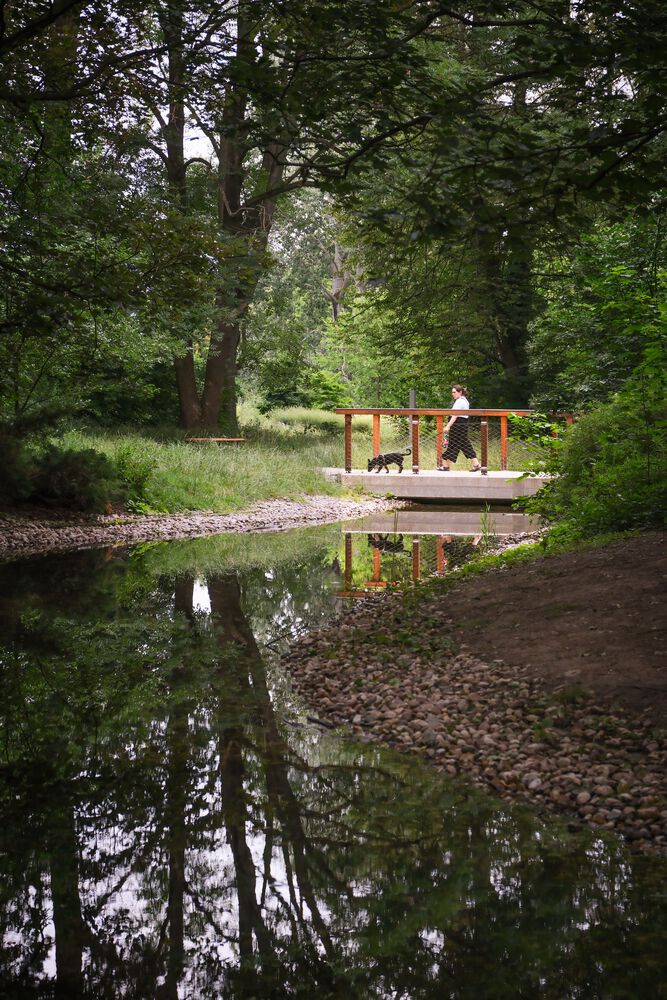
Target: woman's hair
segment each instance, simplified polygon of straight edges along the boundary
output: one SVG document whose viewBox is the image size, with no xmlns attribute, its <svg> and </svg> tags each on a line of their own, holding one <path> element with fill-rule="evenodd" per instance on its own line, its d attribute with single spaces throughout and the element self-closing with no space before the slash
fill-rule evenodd
<svg viewBox="0 0 667 1000">
<path fill-rule="evenodd" d="M 466 387 L 459 384 L 455 384 L 451 387 L 458 392 L 462 393 L 463 396 L 468 397 L 468 391 Z"/>
</svg>

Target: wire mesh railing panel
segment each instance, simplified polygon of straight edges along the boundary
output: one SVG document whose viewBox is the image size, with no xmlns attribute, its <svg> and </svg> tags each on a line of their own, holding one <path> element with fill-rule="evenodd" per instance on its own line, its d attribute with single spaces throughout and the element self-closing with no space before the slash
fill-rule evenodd
<svg viewBox="0 0 667 1000">
<path fill-rule="evenodd" d="M 373 417 L 374 429 L 372 437 L 366 434 L 355 437 L 352 460 L 354 468 L 377 473 L 419 470 L 427 472 L 442 467 L 442 456 L 447 447 L 447 438 L 443 433 L 450 414 L 424 414 L 417 415 L 377 414 Z M 450 459 L 450 467 L 457 471 L 467 470 L 476 457 L 488 470 L 531 471 L 546 458 L 549 448 L 540 432 L 539 417 L 523 416 L 515 426 L 508 410 L 503 414 L 471 415 L 460 420 L 465 422 L 467 437 L 475 453 L 466 455 L 459 449 L 455 459 Z M 385 456 L 387 460 L 376 461 L 378 455 Z"/>
<path fill-rule="evenodd" d="M 346 535 L 344 562 L 344 586 L 343 595 L 358 597 L 385 589 L 408 587 L 421 580 L 436 576 L 443 576 L 455 568 L 464 564 L 477 552 L 482 536 L 466 536 L 405 534 L 397 533 L 360 533 Z"/>
</svg>

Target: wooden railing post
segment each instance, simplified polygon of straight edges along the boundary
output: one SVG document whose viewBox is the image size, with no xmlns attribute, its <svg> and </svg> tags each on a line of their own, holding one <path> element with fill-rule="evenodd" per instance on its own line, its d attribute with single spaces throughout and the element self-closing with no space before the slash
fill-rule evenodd
<svg viewBox="0 0 667 1000">
<path fill-rule="evenodd" d="M 373 582 L 379 582 L 381 578 L 381 560 L 380 549 L 374 546 L 373 553 Z"/>
<path fill-rule="evenodd" d="M 346 531 L 345 536 L 344 572 L 345 590 L 350 592 L 352 583 L 352 534 Z"/>
<path fill-rule="evenodd" d="M 481 430 L 481 466 L 482 464 L 481 474 L 486 475 L 488 471 L 488 418 L 484 415 L 481 419 L 480 432 Z"/>
<path fill-rule="evenodd" d="M 411 433 L 412 467 L 413 474 L 419 474 L 419 446 L 420 442 L 419 429 L 419 415 L 413 413 L 411 416 Z"/>
<path fill-rule="evenodd" d="M 436 417 L 436 468 L 442 468 L 442 456 L 444 445 L 444 418 L 441 414 Z"/>
<path fill-rule="evenodd" d="M 444 554 L 444 541 L 443 536 L 437 536 L 436 541 L 436 571 L 438 575 L 443 575 L 445 567 Z"/>
<path fill-rule="evenodd" d="M 500 421 L 500 460 L 501 470 L 507 470 L 508 452 L 508 421 L 507 416 L 501 416 Z"/>
<path fill-rule="evenodd" d="M 380 455 L 380 422 L 381 418 L 380 414 L 373 414 L 373 457 Z"/>
<path fill-rule="evenodd" d="M 345 472 L 350 473 L 352 469 L 352 414 L 345 414 L 344 445 L 344 456 Z"/>
</svg>

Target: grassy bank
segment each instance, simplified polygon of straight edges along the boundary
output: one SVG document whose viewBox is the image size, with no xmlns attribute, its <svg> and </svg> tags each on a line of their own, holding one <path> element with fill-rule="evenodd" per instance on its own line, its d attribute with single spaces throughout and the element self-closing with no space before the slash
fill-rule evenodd
<svg viewBox="0 0 667 1000">
<path fill-rule="evenodd" d="M 5 490 L 0 489 L 0 503 L 28 502 L 38 506 L 84 511 L 103 511 L 110 503 L 136 513 L 177 513 L 200 510 L 223 514 L 239 511 L 258 501 L 325 493 L 335 495 L 344 492 L 344 487 L 324 481 L 322 467 L 342 467 L 344 418 L 329 412 L 297 408 L 274 410 L 268 416 L 243 403 L 239 409 L 240 431 L 246 442 L 238 445 L 193 444 L 187 441 L 184 432 L 172 426 L 160 428 L 72 428 L 54 439 L 43 433 L 21 440 L 8 436 L 0 453 L 5 470 Z M 353 417 L 353 468 L 364 468 L 372 452 L 372 416 Z M 381 451 L 408 451 L 411 437 L 407 418 L 388 418 L 382 421 Z M 426 420 L 422 422 L 420 465 L 425 470 L 436 468 L 435 422 Z M 511 467 L 520 469 L 529 455 L 521 445 L 512 444 Z M 499 468 L 499 441 L 490 439 L 489 467 Z M 461 457 L 456 467 L 467 468 L 469 462 Z M 480 431 L 472 428 L 473 442 Z"/>
<path fill-rule="evenodd" d="M 320 411 L 296 410 L 278 412 L 264 418 L 255 411 L 241 409 L 241 434 L 248 439 L 243 445 L 198 445 L 186 443 L 182 432 L 167 428 L 157 432 L 112 432 L 71 430 L 64 437 L 63 446 L 73 449 L 94 449 L 112 459 L 129 494 L 128 506 L 131 511 L 176 513 L 196 510 L 227 513 L 242 509 L 257 501 L 278 498 L 294 499 L 307 494 L 339 494 L 342 487 L 325 481 L 319 469 L 328 466 L 341 466 L 343 457 L 343 419 Z M 357 418 L 354 430 L 355 448 L 359 454 L 370 452 L 371 419 Z"/>
</svg>

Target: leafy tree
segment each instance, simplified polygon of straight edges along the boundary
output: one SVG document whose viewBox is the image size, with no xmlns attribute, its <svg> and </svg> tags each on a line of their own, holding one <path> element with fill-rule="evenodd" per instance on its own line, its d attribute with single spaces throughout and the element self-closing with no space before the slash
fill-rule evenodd
<svg viewBox="0 0 667 1000">
<path fill-rule="evenodd" d="M 314 394 L 307 388 L 313 378 L 321 379 L 315 359 L 330 310 L 327 294 L 335 237 L 333 220 L 328 211 L 328 204 L 318 192 L 305 190 L 284 201 L 278 209 L 269 244 L 271 264 L 259 282 L 254 298 L 244 321 L 240 360 L 243 391 L 256 392 L 265 410 L 274 406 L 319 405 L 322 395 L 319 391 Z"/>
<path fill-rule="evenodd" d="M 3 10 L 5 59 L 0 76 L 0 99 L 5 113 L 0 124 L 0 201 L 2 205 L 0 271 L 4 279 L 4 294 L 0 303 L 0 415 L 17 420 L 57 399 L 63 411 L 80 408 L 111 366 L 120 367 L 131 377 L 174 350 L 174 322 L 186 303 L 200 302 L 215 247 L 200 218 L 184 219 L 166 205 L 147 160 L 138 158 L 124 127 L 113 127 L 125 114 L 126 95 L 111 85 L 112 66 L 138 57 L 132 48 L 132 35 L 122 32 L 112 6 L 96 10 L 62 2 L 46 15 L 38 3 Z M 110 47 L 101 57 L 100 42 Z"/>
<path fill-rule="evenodd" d="M 542 260 L 538 291 L 546 305 L 533 325 L 528 351 L 536 405 L 544 409 L 583 409 L 596 402 L 607 402 L 628 380 L 632 381 L 647 344 L 667 335 L 667 239 L 664 217 L 657 212 L 648 217 L 631 216 L 622 222 L 598 222 L 569 252 Z"/>
<path fill-rule="evenodd" d="M 365 137 L 393 112 L 400 117 L 406 66 L 416 58 L 407 42 L 436 16 L 426 5 L 403 11 L 388 0 L 370 6 L 362 0 L 318 2 L 295 0 L 278 8 L 257 0 L 239 0 L 229 4 L 193 7 L 185 2 L 156 5 L 153 12 L 166 59 L 147 86 L 142 75 L 137 86 L 158 122 L 159 128 L 148 145 L 163 163 L 173 203 L 184 213 L 189 209 L 188 160 L 185 154 L 186 119 L 188 115 L 212 148 L 211 179 L 218 231 L 232 244 L 235 261 L 226 261 L 216 296 L 216 308 L 201 389 L 196 380 L 196 343 L 187 343 L 185 354 L 176 361 L 181 424 L 215 426 L 221 414 L 224 427 L 236 430 L 236 371 L 242 324 L 266 265 L 269 237 L 280 198 L 342 168 L 367 145 Z M 377 100 L 380 93 L 385 97 L 382 114 Z"/>
<path fill-rule="evenodd" d="M 431 74 L 422 77 L 422 100 L 406 114 L 405 128 L 384 139 L 381 189 L 370 165 L 345 192 L 345 205 L 353 217 L 362 214 L 367 224 L 357 243 L 368 244 L 363 254 L 369 275 L 381 274 L 391 306 L 404 301 L 419 320 L 404 330 L 404 339 L 429 340 L 436 351 L 447 350 L 453 340 L 476 373 L 486 355 L 484 383 L 492 390 L 502 389 L 506 402 L 527 403 L 530 392 L 527 346 L 530 326 L 542 305 L 536 295 L 536 248 L 561 251 L 605 209 L 618 212 L 633 204 L 644 210 L 655 202 L 665 144 L 664 44 L 667 20 L 660 5 L 579 4 L 575 9 L 551 2 L 537 9 L 528 4 L 474 7 L 469 14 L 443 16 L 419 42 L 430 55 Z"/>
</svg>

